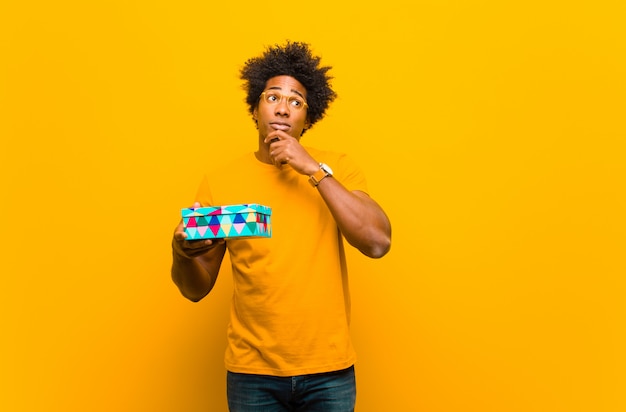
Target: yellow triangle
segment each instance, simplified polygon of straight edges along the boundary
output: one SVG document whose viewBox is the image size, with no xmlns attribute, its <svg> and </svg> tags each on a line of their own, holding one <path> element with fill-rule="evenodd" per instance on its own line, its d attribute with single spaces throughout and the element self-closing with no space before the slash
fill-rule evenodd
<svg viewBox="0 0 626 412">
<path fill-rule="evenodd" d="M 233 225 L 229 223 L 227 224 L 222 223 L 220 226 L 223 231 L 227 236 L 230 235 L 231 227 L 232 229 Z"/>
</svg>

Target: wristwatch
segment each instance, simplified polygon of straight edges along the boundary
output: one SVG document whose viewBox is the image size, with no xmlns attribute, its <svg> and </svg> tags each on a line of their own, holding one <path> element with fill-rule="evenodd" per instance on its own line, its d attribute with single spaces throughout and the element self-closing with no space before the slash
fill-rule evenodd
<svg viewBox="0 0 626 412">
<path fill-rule="evenodd" d="M 322 180 L 327 177 L 331 177 L 333 176 L 333 172 L 331 168 L 327 165 L 323 163 L 320 163 L 320 170 L 319 170 L 309 177 L 309 182 L 313 187 L 317 187 Z"/>
</svg>

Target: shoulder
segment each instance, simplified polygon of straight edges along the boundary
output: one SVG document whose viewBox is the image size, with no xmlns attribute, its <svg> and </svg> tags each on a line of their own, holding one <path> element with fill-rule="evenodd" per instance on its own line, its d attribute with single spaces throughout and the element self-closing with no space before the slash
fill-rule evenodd
<svg viewBox="0 0 626 412">
<path fill-rule="evenodd" d="M 335 151 L 326 150 L 305 146 L 306 149 L 317 161 L 328 164 L 334 170 L 344 169 L 352 170 L 360 168 L 353 156 L 349 155 L 348 153 Z"/>
<path fill-rule="evenodd" d="M 319 162 L 327 164 L 333 171 L 334 176 L 338 179 L 350 190 L 358 190 L 367 192 L 367 188 L 366 179 L 362 169 L 356 161 L 349 154 L 342 152 L 323 150 L 315 148 L 305 147 L 308 152 Z"/>
<path fill-rule="evenodd" d="M 342 164 L 347 162 L 351 162 L 351 157 L 346 153 L 334 151 L 326 150 L 310 147 L 305 146 L 305 148 L 310 155 L 320 162 L 326 163 L 332 166 L 338 167 Z"/>
</svg>

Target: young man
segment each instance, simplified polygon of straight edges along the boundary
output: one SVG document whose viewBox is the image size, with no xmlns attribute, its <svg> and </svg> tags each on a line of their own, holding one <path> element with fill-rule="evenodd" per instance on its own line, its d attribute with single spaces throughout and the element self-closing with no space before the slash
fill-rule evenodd
<svg viewBox="0 0 626 412">
<path fill-rule="evenodd" d="M 234 284 L 226 355 L 228 405 L 231 411 L 353 411 L 356 394 L 354 371 L 355 354 L 349 337 L 350 301 L 343 239 L 371 258 L 380 258 L 389 251 L 391 243 L 391 225 L 382 208 L 368 195 L 364 175 L 346 155 L 303 146 L 300 141 L 303 133 L 321 119 L 336 95 L 330 86 L 329 67 L 320 67 L 320 58 L 313 56 L 307 44 L 287 41 L 286 45 L 269 47 L 261 56 L 248 60 L 241 71 L 250 112 L 258 129 L 258 150 L 235 160 L 226 172 L 206 174 L 198 191 L 196 206 L 258 203 L 272 207 L 272 238 L 239 238 L 187 241 L 181 222 L 174 232 L 172 278 L 184 296 L 193 301 L 198 301 L 208 294 L 214 286 L 226 249 L 231 259 Z"/>
</svg>

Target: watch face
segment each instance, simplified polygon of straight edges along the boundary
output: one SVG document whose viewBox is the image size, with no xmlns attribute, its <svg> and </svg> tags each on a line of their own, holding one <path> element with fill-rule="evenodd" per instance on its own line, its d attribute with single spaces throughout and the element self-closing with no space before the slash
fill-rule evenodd
<svg viewBox="0 0 626 412">
<path fill-rule="evenodd" d="M 320 165 L 321 169 L 325 171 L 327 173 L 331 175 L 333 174 L 333 172 L 331 168 L 327 165 L 323 163 L 320 163 Z"/>
</svg>

